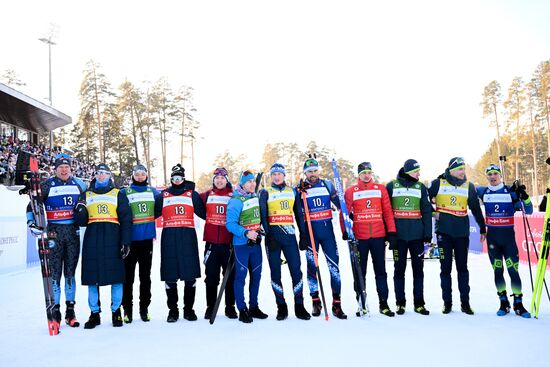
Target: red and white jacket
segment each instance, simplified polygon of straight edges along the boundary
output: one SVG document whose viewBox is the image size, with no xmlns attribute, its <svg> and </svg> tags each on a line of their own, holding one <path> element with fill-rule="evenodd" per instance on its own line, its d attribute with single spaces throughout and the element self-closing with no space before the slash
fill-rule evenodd
<svg viewBox="0 0 550 367">
<path fill-rule="evenodd" d="M 396 233 L 396 229 L 394 217 L 390 199 L 386 188 L 383 184 L 376 183 L 372 180 L 367 183 L 358 180 L 358 183 L 348 188 L 345 193 L 345 200 L 348 211 L 353 214 L 353 230 L 356 238 L 362 240 L 384 237 L 390 232 Z"/>
</svg>

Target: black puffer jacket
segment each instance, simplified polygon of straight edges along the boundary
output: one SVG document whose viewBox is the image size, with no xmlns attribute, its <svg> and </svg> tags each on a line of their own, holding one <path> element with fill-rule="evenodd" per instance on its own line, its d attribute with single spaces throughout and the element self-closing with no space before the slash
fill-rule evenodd
<svg viewBox="0 0 550 367">
<path fill-rule="evenodd" d="M 74 215 L 75 221 L 79 226 L 87 227 L 84 237 L 82 252 L 82 285 L 98 285 L 100 286 L 120 283 L 124 283 L 125 279 L 125 270 L 121 252 L 123 245 L 131 243 L 132 220 L 131 209 L 129 205 L 127 197 L 123 193 L 119 192 L 117 196 L 117 213 L 119 224 L 107 222 L 103 223 L 94 222 L 88 225 L 88 211 L 86 207 L 82 205 L 78 205 Z M 99 194 L 107 193 L 116 188 L 111 181 L 107 187 L 96 188 L 94 179 L 87 190 Z M 86 193 L 82 193 L 81 198 L 82 203 L 86 201 Z"/>
<path fill-rule="evenodd" d="M 178 280 L 193 280 L 201 276 L 197 236 L 195 228 L 181 227 L 170 227 L 163 228 L 161 238 L 161 281 L 174 282 Z M 189 181 L 185 181 L 180 185 L 174 185 L 162 191 L 155 201 L 155 217 L 162 216 L 163 203 L 166 191 L 172 195 L 181 195 L 190 190 L 193 204 L 194 213 L 200 218 L 205 219 L 206 211 L 204 204 L 200 197 L 199 193 L 194 190 L 195 186 L 194 182 Z"/>
</svg>

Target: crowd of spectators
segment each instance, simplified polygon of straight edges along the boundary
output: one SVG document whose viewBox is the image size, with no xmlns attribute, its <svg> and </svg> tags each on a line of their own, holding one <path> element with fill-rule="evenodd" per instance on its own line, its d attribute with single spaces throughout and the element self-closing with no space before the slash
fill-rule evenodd
<svg viewBox="0 0 550 367">
<path fill-rule="evenodd" d="M 16 165 L 18 153 L 23 150 L 33 154 L 37 157 L 39 164 L 39 168 L 44 177 L 48 177 L 54 174 L 54 164 L 55 158 L 61 151 L 61 147 L 55 147 L 51 149 L 47 146 L 40 144 L 33 144 L 27 141 L 22 141 L 11 136 L 0 136 L 0 184 L 9 185 L 13 185 L 15 178 Z M 95 169 L 95 165 L 86 163 L 73 158 L 72 165 L 73 175 L 82 179 L 88 182 L 92 179 Z"/>
</svg>

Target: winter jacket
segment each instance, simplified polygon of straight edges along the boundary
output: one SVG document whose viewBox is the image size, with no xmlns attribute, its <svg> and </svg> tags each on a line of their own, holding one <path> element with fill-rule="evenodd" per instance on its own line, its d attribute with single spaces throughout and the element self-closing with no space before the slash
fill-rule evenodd
<svg viewBox="0 0 550 367">
<path fill-rule="evenodd" d="M 197 236 L 194 224 L 194 214 L 205 220 L 206 214 L 204 205 L 198 193 L 194 190 L 195 186 L 194 182 L 189 181 L 185 181 L 180 185 L 173 185 L 162 191 L 155 201 L 155 217 L 163 217 L 163 226 L 161 240 L 161 281 L 174 282 L 178 280 L 193 280 L 200 277 L 200 265 Z M 190 216 L 191 223 L 187 224 L 189 226 L 180 226 L 168 227 L 167 220 L 170 214 L 163 208 L 168 208 L 169 198 L 178 199 L 188 199 L 193 208 L 193 215 Z"/>
<path fill-rule="evenodd" d="M 469 237 L 470 233 L 469 216 L 460 216 L 438 211 L 439 213 L 439 218 L 436 222 L 435 231 L 439 234 L 446 234 L 453 237 Z M 480 206 L 478 197 L 473 183 L 469 182 L 467 186 L 467 204 L 480 228 L 480 233 L 482 234 L 486 233 L 486 228 L 483 215 Z M 441 175 L 437 179 L 433 180 L 428 190 L 431 199 L 436 199 L 441 185 L 441 180 L 444 180 L 455 187 L 459 187 L 467 182 L 467 179 L 461 180 L 451 175 L 448 169 Z"/>
<path fill-rule="evenodd" d="M 384 185 L 376 183 L 372 180 L 367 183 L 358 180 L 356 184 L 348 188 L 345 193 L 345 201 L 349 213 L 353 215 L 353 229 L 356 239 L 365 240 L 372 238 L 384 238 L 387 233 L 396 233 L 396 228 L 392 208 L 388 193 Z"/>
<path fill-rule="evenodd" d="M 237 190 L 233 193 L 233 197 L 230 200 L 227 207 L 227 215 L 226 228 L 233 236 L 232 243 L 235 246 L 247 245 L 248 241 L 246 234 L 247 230 L 259 230 L 260 226 L 260 211 L 258 198 L 255 193 L 248 193 L 244 194 L 239 190 L 239 186 L 237 186 Z M 253 220 L 258 222 L 248 225 L 244 224 L 249 228 L 245 227 L 242 222 L 242 215 L 244 210 L 247 210 L 248 207 L 251 211 L 257 208 L 257 218 L 255 215 Z"/>
<path fill-rule="evenodd" d="M 199 195 L 206 209 L 206 221 L 203 236 L 203 240 L 210 243 L 219 244 L 230 244 L 232 237 L 225 225 L 227 209 L 227 204 L 232 195 L 233 191 L 232 186 L 228 185 L 220 190 L 215 187 Z M 214 206 L 209 210 L 210 206 Z"/>
<path fill-rule="evenodd" d="M 300 204 L 301 200 L 296 198 L 296 188 L 288 188 L 285 183 L 279 185 L 271 184 L 271 190 L 278 194 L 282 193 L 286 194 L 288 192 L 292 197 L 293 204 L 287 208 L 282 208 L 284 212 L 292 212 L 292 222 L 290 216 L 288 219 L 289 224 L 279 225 L 270 225 L 268 216 L 269 212 L 268 207 L 268 201 L 270 197 L 269 191 L 266 189 L 260 190 L 259 197 L 260 210 L 262 226 L 267 236 L 269 233 L 277 234 L 295 234 L 294 219 L 298 220 L 302 213 Z"/>
<path fill-rule="evenodd" d="M 130 245 L 132 229 L 132 213 L 126 196 L 119 191 L 116 195 L 116 214 L 118 223 L 108 222 L 92 222 L 90 213 L 92 209 L 87 193 L 102 195 L 114 194 L 113 190 L 117 190 L 111 181 L 107 187 L 95 188 L 95 178 L 90 184 L 89 190 L 81 195 L 80 202 L 87 205 L 77 205 L 74 213 L 75 223 L 82 227 L 87 227 L 85 232 L 82 249 L 82 285 L 99 285 L 99 286 L 122 283 L 125 281 L 125 270 L 121 252 L 124 245 Z"/>
<path fill-rule="evenodd" d="M 45 207 L 45 213 L 49 224 L 70 224 L 74 223 L 73 213 L 74 209 L 77 204 L 81 194 L 87 190 L 86 184 L 81 179 L 74 177 L 70 177 L 66 182 L 54 176 L 41 183 L 41 189 L 42 197 Z M 27 221 L 35 221 L 30 202 L 27 208 Z M 52 195 L 49 194 L 51 190 Z"/>
<path fill-rule="evenodd" d="M 524 209 L 526 214 L 532 214 L 533 210 L 533 206 L 530 198 L 521 202 L 518 198 L 515 192 L 510 192 L 510 187 L 503 184 L 501 184 L 495 187 L 491 186 L 480 186 L 476 188 L 478 196 L 484 204 L 485 210 L 486 225 L 492 230 L 502 228 L 514 228 L 514 215 L 515 211 L 520 211 Z"/>
<path fill-rule="evenodd" d="M 398 239 L 409 241 L 422 239 L 427 240 L 432 238 L 432 207 L 429 200 L 429 195 L 424 184 L 415 179 L 409 175 L 405 174 L 402 167 L 397 176 L 395 181 L 389 182 L 386 186 L 391 203 L 394 195 L 394 187 L 397 186 L 396 183 L 400 186 L 399 189 L 405 189 L 404 196 L 409 191 L 415 190 L 415 194 L 420 190 L 420 195 L 419 208 L 417 208 L 419 217 L 411 218 L 404 218 L 395 213 L 396 207 L 392 206 L 394 210 L 394 217 L 396 225 Z"/>
<path fill-rule="evenodd" d="M 139 241 L 156 238 L 156 224 L 153 219 L 153 222 L 140 223 L 134 221 L 132 228 L 132 241 Z M 132 183 L 129 188 L 133 191 L 139 193 L 144 193 L 149 189 L 152 191 L 153 201 L 160 195 L 160 192 L 153 187 L 147 185 L 143 185 Z M 121 191 L 128 196 L 128 188 L 123 188 Z M 154 215 L 154 206 L 153 208 L 153 217 Z"/>
</svg>

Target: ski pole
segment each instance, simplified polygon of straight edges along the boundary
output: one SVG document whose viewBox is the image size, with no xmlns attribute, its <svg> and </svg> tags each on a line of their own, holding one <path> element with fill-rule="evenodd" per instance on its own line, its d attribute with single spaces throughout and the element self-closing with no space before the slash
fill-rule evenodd
<svg viewBox="0 0 550 367">
<path fill-rule="evenodd" d="M 352 269 L 352 273 L 354 280 L 354 289 L 356 293 L 359 309 L 356 315 L 358 316 L 365 315 L 370 315 L 367 298 L 365 281 L 360 264 L 360 254 L 358 248 L 358 242 L 354 234 L 350 217 L 347 208 L 340 175 L 337 166 L 336 160 L 333 157 L 332 164 L 334 175 L 335 188 L 337 192 L 340 204 L 340 209 L 346 233 L 348 234 L 348 248 L 350 253 L 350 257 Z"/>
<path fill-rule="evenodd" d="M 230 252 L 226 269 L 218 294 L 209 322 L 212 325 L 215 321 L 218 310 L 226 287 L 230 276 L 233 270 L 235 261 L 234 260 L 234 249 L 230 244 Z"/>
<path fill-rule="evenodd" d="M 531 242 L 537 261 L 539 260 L 539 256 L 534 239 L 530 226 L 528 218 L 526 216 L 523 202 L 521 203 L 522 207 L 522 213 L 527 227 L 526 232 L 527 230 L 529 234 L 531 239 Z M 545 279 L 543 279 L 544 284 L 545 288 L 549 301 L 550 301 L 550 293 L 547 286 Z M 529 257 L 529 247 L 527 249 L 528 253 L 529 269 L 531 273 L 531 265 Z M 527 242 L 530 242 L 527 240 L 526 238 Z M 531 278 L 531 282 L 533 281 Z M 533 284 L 532 282 L 532 286 L 533 288 Z"/>
<path fill-rule="evenodd" d="M 523 201 L 522 203 L 520 199 L 521 205 L 521 209 L 524 228 L 524 233 L 526 244 L 527 251 L 528 263 L 530 276 L 531 288 L 533 292 L 534 287 L 532 270 L 531 266 L 529 239 L 527 235 L 527 226 L 524 208 L 523 205 Z"/>
<path fill-rule="evenodd" d="M 320 292 L 325 315 L 325 320 L 329 320 L 328 312 L 327 310 L 324 292 L 322 284 L 321 276 L 318 262 L 318 258 L 315 241 L 311 224 L 308 205 L 307 202 L 306 191 L 302 189 L 301 195 L 304 206 L 305 215 L 310 239 L 310 243 L 312 248 L 316 270 L 317 278 L 318 276 L 319 288 Z"/>
<path fill-rule="evenodd" d="M 534 311 L 534 317 L 538 318 L 542 285 L 545 275 L 550 245 L 550 205 L 545 206 L 546 207 L 541 246 L 541 252 L 537 267 L 537 274 L 535 280 L 535 287 L 533 293 L 531 304 L 531 315 Z M 546 193 L 547 202 L 550 202 L 550 178 L 549 176 L 547 186 L 547 195 Z M 550 166 L 550 156 L 545 162 Z"/>
</svg>

